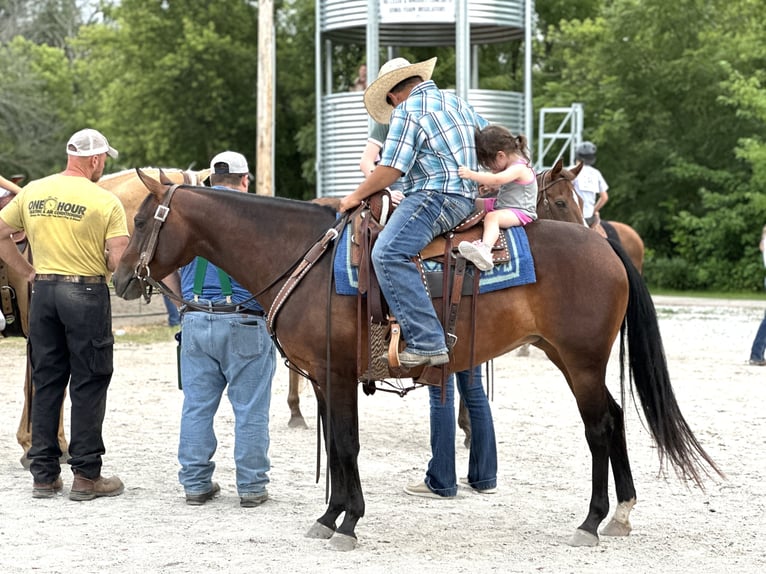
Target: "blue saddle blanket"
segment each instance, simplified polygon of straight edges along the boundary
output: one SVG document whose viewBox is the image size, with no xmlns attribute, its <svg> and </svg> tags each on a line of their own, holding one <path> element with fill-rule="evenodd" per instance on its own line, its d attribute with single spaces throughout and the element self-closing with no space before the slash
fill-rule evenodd
<svg viewBox="0 0 766 574">
<path fill-rule="evenodd" d="M 514 227 L 500 231 L 505 233 L 509 249 L 510 262 L 495 265 L 493 269 L 480 274 L 479 293 L 485 293 L 517 286 L 534 283 L 536 279 L 534 264 L 530 251 L 527 236 L 523 227 Z M 356 295 L 358 291 L 358 268 L 351 265 L 351 236 L 348 225 L 340 236 L 334 264 L 334 272 L 336 288 L 336 293 L 342 295 Z M 434 261 L 428 260 L 424 262 L 425 272 L 441 272 L 443 265 Z"/>
</svg>

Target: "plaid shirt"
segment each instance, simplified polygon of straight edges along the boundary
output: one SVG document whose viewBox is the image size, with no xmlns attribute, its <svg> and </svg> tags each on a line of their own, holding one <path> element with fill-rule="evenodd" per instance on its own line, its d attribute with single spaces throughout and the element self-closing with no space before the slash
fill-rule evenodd
<svg viewBox="0 0 766 574">
<path fill-rule="evenodd" d="M 477 194 L 477 184 L 471 180 L 459 178 L 458 167 L 464 165 L 476 171 L 477 162 L 474 133 L 489 124 L 466 101 L 451 93 L 439 90 L 434 82 L 430 80 L 417 85 L 411 92 L 408 98 L 393 110 L 389 130 L 380 164 L 398 169 L 405 174 L 401 180 L 405 195 L 419 191 L 427 190 L 461 195 L 473 199 Z"/>
</svg>

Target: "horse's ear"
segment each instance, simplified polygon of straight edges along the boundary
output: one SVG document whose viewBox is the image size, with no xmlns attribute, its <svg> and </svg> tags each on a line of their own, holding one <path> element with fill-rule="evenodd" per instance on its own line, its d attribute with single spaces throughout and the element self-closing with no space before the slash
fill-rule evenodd
<svg viewBox="0 0 766 574">
<path fill-rule="evenodd" d="M 165 185 L 173 185 L 174 182 L 167 176 L 161 168 L 158 169 L 160 182 L 161 183 Z"/>
<path fill-rule="evenodd" d="M 572 176 L 577 177 L 585 164 L 581 161 L 579 162 L 578 162 L 577 166 L 571 169 L 570 172 L 574 175 Z"/>
<path fill-rule="evenodd" d="M 563 168 L 563 159 L 559 158 L 551 169 L 552 178 L 557 176 L 561 171 Z"/>
<path fill-rule="evenodd" d="M 166 188 L 162 183 L 145 174 L 140 168 L 136 168 L 137 176 L 150 192 L 158 198 L 160 201 L 164 195 Z"/>
</svg>

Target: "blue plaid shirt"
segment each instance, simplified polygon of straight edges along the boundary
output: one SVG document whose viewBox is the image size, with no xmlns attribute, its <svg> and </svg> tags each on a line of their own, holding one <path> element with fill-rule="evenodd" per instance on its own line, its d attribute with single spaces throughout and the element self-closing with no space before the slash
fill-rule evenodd
<svg viewBox="0 0 766 574">
<path fill-rule="evenodd" d="M 458 167 L 464 165 L 474 170 L 478 169 L 474 135 L 476 128 L 482 129 L 489 123 L 473 109 L 466 101 L 451 93 L 440 90 L 432 80 L 417 85 L 411 92 L 408 98 L 393 110 L 388 134 L 379 165 L 389 166 L 399 170 L 405 174 L 400 181 L 405 195 L 425 190 L 456 194 L 471 198 L 477 196 L 477 184 L 471 180 L 459 178 Z"/>
</svg>

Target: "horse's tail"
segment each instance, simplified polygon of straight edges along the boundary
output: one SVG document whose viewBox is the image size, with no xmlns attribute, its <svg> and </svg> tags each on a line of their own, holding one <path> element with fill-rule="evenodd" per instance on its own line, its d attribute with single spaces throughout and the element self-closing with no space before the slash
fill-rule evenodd
<svg viewBox="0 0 766 574">
<path fill-rule="evenodd" d="M 670 380 L 656 312 L 651 296 L 641 275 L 619 244 L 609 240 L 612 247 L 623 263 L 627 272 L 629 284 L 629 298 L 626 316 L 629 362 L 631 374 L 631 395 L 637 389 L 646 422 L 657 446 L 662 472 L 668 460 L 680 478 L 686 479 L 690 478 L 703 489 L 702 476 L 710 476 L 709 467 L 720 476 L 725 477 L 699 443 L 680 411 Z"/>
</svg>

